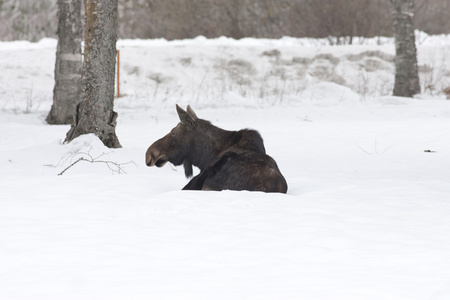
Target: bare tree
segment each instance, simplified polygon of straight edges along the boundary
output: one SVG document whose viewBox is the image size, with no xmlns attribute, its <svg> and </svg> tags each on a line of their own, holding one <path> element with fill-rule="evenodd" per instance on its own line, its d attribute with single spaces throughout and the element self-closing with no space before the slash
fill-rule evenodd
<svg viewBox="0 0 450 300">
<path fill-rule="evenodd" d="M 435 34 L 450 33 L 450 2 L 447 0 L 416 0 L 415 5 L 415 23 L 417 28 L 429 34 Z"/>
<path fill-rule="evenodd" d="M 113 148 L 117 148 L 121 147 L 115 132 L 117 113 L 113 111 L 114 103 L 115 65 L 116 64 L 117 20 L 118 0 L 85 0 L 85 10 L 86 16 L 84 57 L 82 77 L 81 102 L 76 106 L 74 122 L 66 137 L 66 141 L 69 142 L 80 135 L 92 133 L 96 134 L 107 147 Z"/>
<path fill-rule="evenodd" d="M 82 62 L 81 57 L 81 0 L 58 0 L 58 32 L 57 30 L 58 40 L 55 68 L 55 84 L 53 92 L 53 104 L 50 112 L 46 120 L 50 124 L 71 124 L 73 121 L 73 117 L 75 105 L 79 100 L 80 95 L 81 69 Z"/>
<path fill-rule="evenodd" d="M 395 67 L 396 71 L 395 76 L 395 81 L 393 95 L 397 96 L 410 97 L 416 94 L 420 93 L 420 84 L 418 75 L 417 56 L 417 52 L 415 43 L 414 26 L 413 22 L 414 18 L 414 0 L 391 0 L 394 8 L 394 32 L 396 52 L 395 63 Z"/>
<path fill-rule="evenodd" d="M 0 40 L 29 40 L 34 42 L 38 41 L 44 37 L 54 37 L 57 28 L 56 11 L 56 0 L 42 0 L 38 1 L 32 0 L 0 0 Z"/>
<path fill-rule="evenodd" d="M 208 0 L 119 0 L 119 24 L 118 35 L 122 38 L 154 38 L 163 37 L 169 39 L 191 38 L 200 35 L 215 37 L 223 35 L 236 38 L 245 37 L 277 38 L 282 36 L 309 37 L 333 37 L 329 42 L 336 43 L 351 42 L 351 36 L 371 37 L 376 36 L 392 36 L 392 23 L 391 8 L 387 0 Z M 23 39 L 37 41 L 43 37 L 53 37 L 57 26 L 56 17 L 56 0 L 0 0 L 0 40 L 8 40 Z M 417 28 L 430 34 L 450 33 L 450 0 L 415 0 L 415 23 Z"/>
<path fill-rule="evenodd" d="M 328 38 L 330 44 L 353 44 L 353 37 L 371 37 L 379 35 L 392 35 L 392 30 L 391 19 L 386 19 L 386 15 L 391 11 L 385 5 L 386 0 L 350 0 L 346 1 L 332 0 L 296 0 L 285 22 L 291 22 L 293 27 L 290 31 L 297 36 L 303 36 L 324 38 Z"/>
</svg>

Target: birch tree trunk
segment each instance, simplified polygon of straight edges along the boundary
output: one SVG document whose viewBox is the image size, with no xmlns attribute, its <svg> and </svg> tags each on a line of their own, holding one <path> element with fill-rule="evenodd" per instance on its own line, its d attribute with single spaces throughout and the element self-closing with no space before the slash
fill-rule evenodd
<svg viewBox="0 0 450 300">
<path fill-rule="evenodd" d="M 66 141 L 69 142 L 80 135 L 92 133 L 96 134 L 103 143 L 108 147 L 113 148 L 117 148 L 121 147 L 115 132 L 117 113 L 113 111 L 114 101 L 115 70 L 117 49 L 116 51 L 117 33 L 117 16 L 118 0 L 85 0 L 86 16 L 84 59 L 83 65 L 82 76 L 81 102 L 76 107 L 74 120 L 75 122 L 67 134 Z"/>
<path fill-rule="evenodd" d="M 417 54 L 415 43 L 414 26 L 414 0 L 391 0 L 394 7 L 394 32 L 396 52 L 395 61 L 395 82 L 393 94 L 395 96 L 411 97 L 416 94 L 420 93 L 420 84 L 418 75 Z"/>
<path fill-rule="evenodd" d="M 75 105 L 79 100 L 80 95 L 81 69 L 82 62 L 81 57 L 81 0 L 58 0 L 57 4 L 58 8 L 58 42 L 56 55 L 55 72 L 55 84 L 53 92 L 53 104 L 46 121 L 50 124 L 69 124 L 73 123 L 73 116 Z"/>
</svg>

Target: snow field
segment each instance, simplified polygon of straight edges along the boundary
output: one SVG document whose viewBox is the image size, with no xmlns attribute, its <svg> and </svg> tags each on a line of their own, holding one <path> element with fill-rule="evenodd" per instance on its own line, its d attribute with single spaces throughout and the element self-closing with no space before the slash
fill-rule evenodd
<svg viewBox="0 0 450 300">
<path fill-rule="evenodd" d="M 344 84 L 312 80 L 297 95 L 287 88 L 281 100 L 279 92 L 263 96 L 249 93 L 255 84 L 246 85 L 247 96 L 232 77 L 242 73 L 253 82 L 261 79 L 258 65 L 272 65 L 277 58 L 259 54 L 277 48 L 283 58 L 292 49 L 306 57 L 313 57 L 321 48 L 296 48 L 285 40 L 275 41 L 233 41 L 222 39 L 226 62 L 234 60 L 232 71 L 222 71 L 207 60 L 220 51 L 210 45 L 218 41 L 196 39 L 184 42 L 124 41 L 119 43 L 125 70 L 135 65 L 139 71 L 123 75 L 124 98 L 117 99 L 116 108 L 119 114 L 117 134 L 124 148 L 108 149 L 93 135 L 84 136 L 67 145 L 62 143 L 69 126 L 49 126 L 43 121 L 50 108 L 55 44 L 50 40 L 24 45 L 1 43 L 2 66 L 10 66 L 0 77 L 0 299 L 388 299 L 447 299 L 450 295 L 450 222 L 447 217 L 450 213 L 450 143 L 448 136 L 450 105 L 442 96 L 425 93 L 418 99 L 407 99 L 373 94 L 364 98 Z M 178 121 L 174 106 L 177 102 L 183 105 L 191 104 L 199 117 L 225 129 L 255 128 L 262 134 L 268 154 L 276 160 L 289 185 L 288 195 L 250 192 L 180 192 L 186 181 L 182 167 L 147 168 L 143 157 L 148 146 L 175 126 Z M 345 57 L 384 46 L 326 48 L 335 57 Z M 118 175 L 116 166 L 82 161 L 72 166 L 61 176 L 57 175 L 78 159 L 90 156 L 122 165 Z M 190 66 L 185 59 L 186 71 L 177 62 L 191 56 Z M 220 92 L 222 83 L 229 81 L 228 90 Z M 246 61 L 259 71 L 241 72 L 250 68 Z M 391 74 L 380 72 L 381 81 Z M 32 97 L 24 90 L 32 86 Z M 438 52 L 448 46 L 436 46 Z"/>
</svg>

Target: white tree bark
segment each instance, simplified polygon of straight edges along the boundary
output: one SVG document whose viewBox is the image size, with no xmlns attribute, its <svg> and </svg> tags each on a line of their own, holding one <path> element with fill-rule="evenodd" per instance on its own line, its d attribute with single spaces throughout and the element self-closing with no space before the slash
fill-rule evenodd
<svg viewBox="0 0 450 300">
<path fill-rule="evenodd" d="M 117 16 L 118 0 L 85 0 L 86 14 L 84 60 L 83 64 L 82 79 L 81 102 L 77 105 L 75 113 L 75 123 L 67 134 L 66 141 L 70 141 L 83 134 L 95 133 L 106 146 L 112 148 L 117 148 L 121 146 L 115 132 L 117 113 L 113 111 L 114 103 L 114 92 L 115 78 L 117 30 Z"/>
<path fill-rule="evenodd" d="M 55 72 L 55 84 L 53 92 L 53 104 L 50 112 L 46 119 L 49 124 L 72 124 L 75 104 L 79 102 L 81 77 L 81 67 L 82 63 L 81 54 L 81 0 L 58 0 L 57 4 L 58 6 L 58 42 L 56 55 Z"/>
</svg>

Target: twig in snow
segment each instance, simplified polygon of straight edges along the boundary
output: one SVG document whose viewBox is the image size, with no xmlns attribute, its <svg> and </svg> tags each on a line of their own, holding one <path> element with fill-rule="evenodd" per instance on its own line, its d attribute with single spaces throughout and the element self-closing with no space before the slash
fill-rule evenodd
<svg viewBox="0 0 450 300">
<path fill-rule="evenodd" d="M 374 144 L 374 151 L 375 152 L 371 153 L 363 148 L 357 143 L 355 143 L 358 147 L 359 148 L 365 153 L 369 155 L 375 155 L 373 154 L 379 155 L 383 154 L 393 146 L 390 146 L 386 148 L 381 152 L 378 151 L 377 141 L 375 139 Z"/>
<path fill-rule="evenodd" d="M 96 158 L 94 158 L 88 153 L 83 153 L 88 155 L 89 159 L 82 157 L 78 159 L 58 174 L 58 176 L 62 175 L 69 169 L 81 161 L 85 161 L 91 163 L 103 163 L 107 165 L 110 170 L 114 173 L 122 174 L 126 174 L 125 170 L 123 169 L 123 165 L 130 164 L 135 162 L 131 161 L 126 163 L 118 163 L 111 161 L 99 160 L 97 159 L 105 154 L 105 153 Z"/>
<path fill-rule="evenodd" d="M 61 159 L 60 163 L 56 166 L 52 165 L 47 165 L 52 167 L 56 167 L 63 164 L 69 160 L 72 163 L 57 175 L 60 176 L 64 174 L 64 173 L 75 165 L 82 161 L 93 163 L 101 163 L 106 164 L 109 169 L 114 173 L 122 174 L 126 174 L 125 170 L 124 170 L 123 166 L 131 163 L 135 164 L 133 160 L 125 163 L 119 163 L 111 161 L 105 160 L 100 160 L 101 156 L 102 157 L 108 154 L 107 153 L 103 153 L 96 157 L 92 156 L 90 152 L 92 149 L 91 147 L 88 152 L 75 152 L 71 153 L 68 157 Z M 79 155 L 83 155 L 74 161 L 72 160 Z"/>
</svg>

